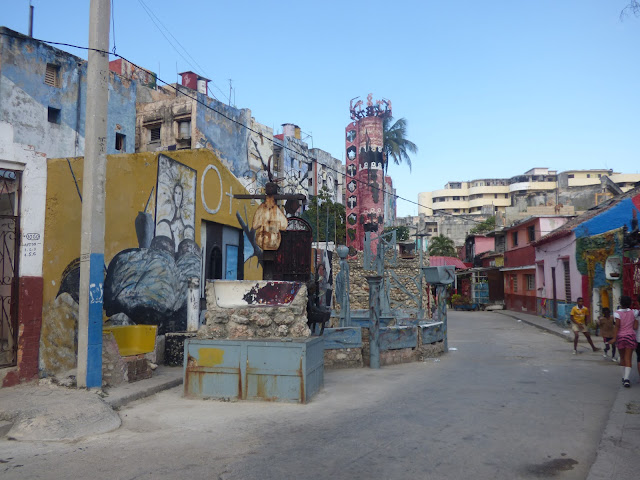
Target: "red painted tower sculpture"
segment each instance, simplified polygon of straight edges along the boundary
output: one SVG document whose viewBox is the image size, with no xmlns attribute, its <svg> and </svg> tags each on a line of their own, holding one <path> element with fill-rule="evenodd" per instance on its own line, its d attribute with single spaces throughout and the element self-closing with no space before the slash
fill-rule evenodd
<svg viewBox="0 0 640 480">
<path fill-rule="evenodd" d="M 373 233 L 371 246 L 374 253 L 377 249 L 377 237 L 384 229 L 384 188 L 385 190 L 383 151 L 383 119 L 391 115 L 391 102 L 387 100 L 372 101 L 372 94 L 368 94 L 366 107 L 362 108 L 362 99 L 353 104 L 354 99 L 351 100 L 350 111 L 352 122 L 346 128 L 346 217 L 347 223 L 346 240 L 351 256 L 364 249 L 364 240 L 365 232 Z"/>
</svg>

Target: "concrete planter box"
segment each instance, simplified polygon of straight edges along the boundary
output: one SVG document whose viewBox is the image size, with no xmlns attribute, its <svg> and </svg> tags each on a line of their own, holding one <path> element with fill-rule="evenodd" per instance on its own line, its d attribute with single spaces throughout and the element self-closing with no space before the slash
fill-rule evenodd
<svg viewBox="0 0 640 480">
<path fill-rule="evenodd" d="M 201 398 L 211 398 L 235 400 L 261 400 L 306 403 L 323 387 L 324 375 L 323 339 L 319 336 L 309 338 L 296 338 L 289 341 L 283 341 L 279 339 L 257 340 L 189 339 L 185 342 L 184 359 L 184 395 Z"/>
</svg>

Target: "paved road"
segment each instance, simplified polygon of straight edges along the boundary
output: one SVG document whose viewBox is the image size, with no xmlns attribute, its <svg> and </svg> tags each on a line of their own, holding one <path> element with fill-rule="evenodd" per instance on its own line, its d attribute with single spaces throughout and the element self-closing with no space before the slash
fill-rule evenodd
<svg viewBox="0 0 640 480">
<path fill-rule="evenodd" d="M 541 478 L 586 479 L 619 385 L 619 367 L 590 351 L 573 357 L 571 344 L 506 316 L 489 312 L 450 312 L 450 353 L 438 359 L 374 370 L 327 371 L 324 389 L 308 406 L 250 402 L 230 403 L 182 399 L 180 387 L 137 402 L 120 411 L 124 426 L 114 432 L 71 444 L 30 444 L 0 441 L 0 469 L 0 477 L 7 480 L 16 478 L 169 479 L 177 478 L 262 479 L 536 479 Z"/>
</svg>

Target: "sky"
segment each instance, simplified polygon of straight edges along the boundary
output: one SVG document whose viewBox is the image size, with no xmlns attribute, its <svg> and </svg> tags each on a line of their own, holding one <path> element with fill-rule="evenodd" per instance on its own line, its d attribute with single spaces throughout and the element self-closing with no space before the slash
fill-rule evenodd
<svg viewBox="0 0 640 480">
<path fill-rule="evenodd" d="M 231 105 L 250 109 L 255 119 L 281 133 L 284 122 L 299 125 L 309 146 L 322 149 L 344 161 L 345 127 L 350 123 L 349 102 L 354 97 L 392 100 L 394 117 L 408 120 L 408 138 L 418 145 L 418 153 L 411 156 L 412 170 L 405 164 L 388 168 L 399 196 L 397 216 L 417 215 L 417 193 L 444 188 L 448 181 L 511 177 L 538 166 L 558 170 L 605 168 L 624 173 L 640 173 L 640 18 L 619 15 L 630 0 L 509 0 L 333 1 L 313 2 L 217 1 L 113 0 L 111 48 L 133 62 L 157 73 L 159 78 L 170 83 L 178 81 L 177 73 L 191 70 L 211 79 L 210 90 L 219 100 L 228 103 L 231 79 Z M 0 25 L 28 34 L 29 3 L 35 7 L 33 36 L 38 39 L 88 46 L 89 0 L 0 0 Z M 85 59 L 86 51 L 61 47 Z"/>
</svg>

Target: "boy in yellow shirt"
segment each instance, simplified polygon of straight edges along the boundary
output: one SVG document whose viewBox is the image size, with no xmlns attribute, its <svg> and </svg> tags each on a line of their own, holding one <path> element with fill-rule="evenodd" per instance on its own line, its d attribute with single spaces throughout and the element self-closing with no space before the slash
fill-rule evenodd
<svg viewBox="0 0 640 480">
<path fill-rule="evenodd" d="M 574 349 L 573 354 L 577 355 L 577 348 L 579 337 L 579 333 L 582 332 L 585 336 L 593 351 L 595 352 L 601 350 L 595 346 L 586 327 L 586 319 L 589 314 L 588 308 L 584 306 L 582 297 L 577 298 L 577 305 L 573 307 L 570 313 L 571 324 L 574 335 Z"/>
</svg>

